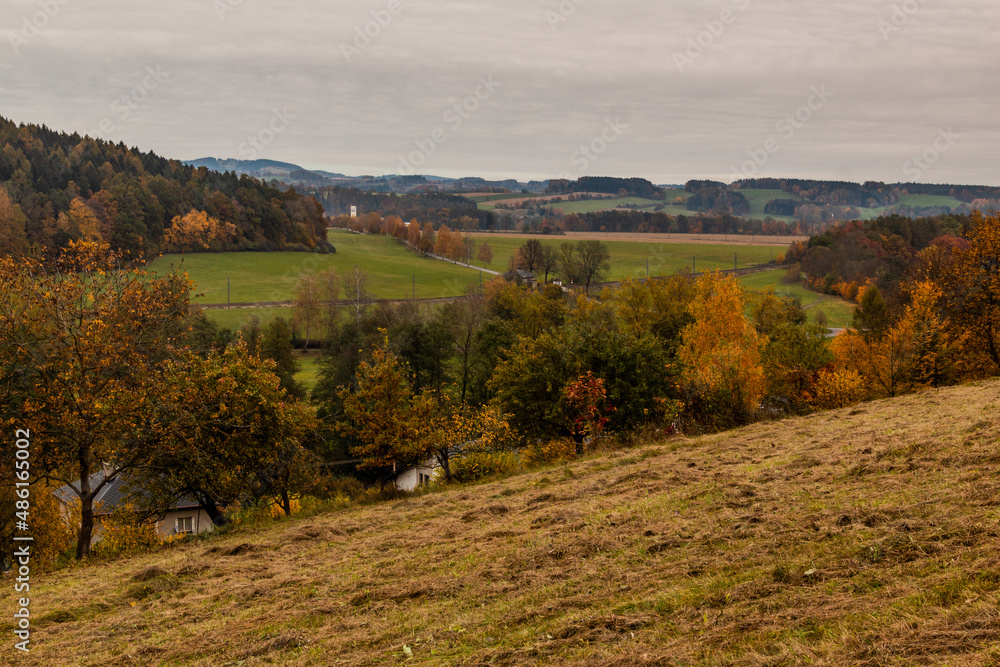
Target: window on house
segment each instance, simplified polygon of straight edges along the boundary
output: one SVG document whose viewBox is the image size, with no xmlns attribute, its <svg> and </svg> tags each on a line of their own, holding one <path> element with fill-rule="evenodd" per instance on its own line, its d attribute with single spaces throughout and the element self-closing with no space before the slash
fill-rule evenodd
<svg viewBox="0 0 1000 667">
<path fill-rule="evenodd" d="M 175 533 L 194 533 L 194 528 L 193 523 L 194 521 L 193 517 L 175 518 Z"/>
<path fill-rule="evenodd" d="M 422 473 L 418 473 L 419 479 L 419 484 L 421 485 L 425 485 L 429 483 L 430 481 L 430 476 Z"/>
</svg>

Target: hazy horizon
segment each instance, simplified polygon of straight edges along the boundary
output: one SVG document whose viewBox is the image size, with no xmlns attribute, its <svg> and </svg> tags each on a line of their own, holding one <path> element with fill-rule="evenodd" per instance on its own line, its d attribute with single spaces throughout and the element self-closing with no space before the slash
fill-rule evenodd
<svg viewBox="0 0 1000 667">
<path fill-rule="evenodd" d="M 1000 93 L 994 83 L 997 66 L 987 57 L 997 43 L 1000 7 L 985 0 L 824 3 L 817 0 L 718 0 L 690 5 L 636 1 L 626 6 L 593 0 L 473 0 L 457 5 L 436 0 L 278 1 L 263 7 L 237 0 L 180 0 L 169 5 L 147 1 L 108 0 L 95 7 L 70 0 L 3 0 L 4 56 L 0 60 L 0 116 L 136 146 L 172 158 L 272 159 L 349 175 L 407 173 L 527 180 L 598 175 L 646 178 L 656 183 L 679 183 L 698 177 L 725 181 L 752 176 L 856 181 L 999 185 L 1000 133 L 993 118 Z"/>
</svg>

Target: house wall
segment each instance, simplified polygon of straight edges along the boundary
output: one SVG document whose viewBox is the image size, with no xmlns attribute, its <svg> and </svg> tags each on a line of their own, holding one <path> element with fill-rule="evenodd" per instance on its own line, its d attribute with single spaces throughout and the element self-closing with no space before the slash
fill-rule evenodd
<svg viewBox="0 0 1000 667">
<path fill-rule="evenodd" d="M 434 475 L 434 470 L 428 467 L 420 466 L 405 471 L 396 477 L 396 485 L 398 489 L 405 491 L 412 491 L 418 487 L 421 474 L 429 477 Z"/>
<path fill-rule="evenodd" d="M 173 510 L 166 512 L 163 520 L 157 524 L 157 529 L 160 534 L 164 536 L 170 536 L 175 535 L 175 519 L 191 517 L 193 520 L 193 527 L 196 534 L 207 532 L 215 529 L 211 519 L 203 509 L 197 508 L 185 509 Z"/>
<path fill-rule="evenodd" d="M 174 518 L 192 517 L 194 529 L 196 534 L 210 531 L 214 529 L 214 525 L 206 512 L 199 508 L 190 508 L 192 509 L 174 510 L 166 512 L 164 519 L 157 524 L 157 531 L 161 536 L 168 537 L 176 534 L 174 529 L 175 523 Z M 101 540 L 103 531 L 102 516 L 96 516 L 94 522 L 94 526 L 92 534 L 92 545 L 97 543 Z"/>
</svg>

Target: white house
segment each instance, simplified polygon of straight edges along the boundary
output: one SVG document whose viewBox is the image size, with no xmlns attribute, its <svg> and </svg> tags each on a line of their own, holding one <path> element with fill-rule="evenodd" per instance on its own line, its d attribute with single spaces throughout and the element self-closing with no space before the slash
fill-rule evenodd
<svg viewBox="0 0 1000 667">
<path fill-rule="evenodd" d="M 396 474 L 395 481 L 396 487 L 400 490 L 409 492 L 414 490 L 419 487 L 429 483 L 435 472 L 430 461 L 407 468 Z"/>
<path fill-rule="evenodd" d="M 180 534 L 197 534 L 214 530 L 214 524 L 206 512 L 194 500 L 181 500 L 162 510 L 162 519 L 157 522 L 157 531 L 164 537 Z M 123 488 L 125 480 L 119 475 L 103 487 L 94 500 L 94 514 L 95 518 L 93 536 L 94 544 L 100 540 L 103 519 L 110 514 L 122 503 L 128 499 Z M 67 484 L 53 492 L 67 509 L 79 502 L 79 497 Z M 101 471 L 91 476 L 90 481 L 91 489 L 105 480 L 105 472 Z"/>
</svg>

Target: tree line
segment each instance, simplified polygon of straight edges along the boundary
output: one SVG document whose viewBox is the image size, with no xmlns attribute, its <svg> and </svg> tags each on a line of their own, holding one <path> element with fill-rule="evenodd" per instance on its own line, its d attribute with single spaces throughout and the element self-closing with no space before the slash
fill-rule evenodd
<svg viewBox="0 0 1000 667">
<path fill-rule="evenodd" d="M 58 133 L 44 126 L 16 124 L 0 117 L 0 254 L 21 255 L 34 246 L 60 249 L 72 241 L 102 242 L 135 253 L 219 250 L 329 250 L 322 207 L 314 198 L 302 196 L 290 189 L 284 192 L 251 178 L 190 167 L 148 152 L 74 134 Z M 192 224 L 192 215 L 209 217 L 209 224 Z M 177 224 L 187 229 L 170 232 Z"/>
</svg>

